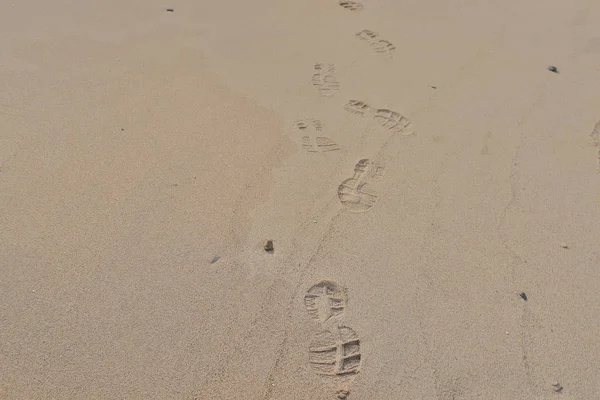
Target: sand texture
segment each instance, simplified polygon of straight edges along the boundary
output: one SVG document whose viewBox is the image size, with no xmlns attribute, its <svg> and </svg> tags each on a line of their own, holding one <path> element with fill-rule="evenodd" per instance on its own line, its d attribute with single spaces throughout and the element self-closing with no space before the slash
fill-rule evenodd
<svg viewBox="0 0 600 400">
<path fill-rule="evenodd" d="M 23 0 L 3 4 L 0 20 L 0 399 L 367 400 L 594 400 L 600 395 L 600 1 L 380 0 L 130 1 Z M 272 240 L 274 251 L 265 251 L 265 241 Z"/>
</svg>

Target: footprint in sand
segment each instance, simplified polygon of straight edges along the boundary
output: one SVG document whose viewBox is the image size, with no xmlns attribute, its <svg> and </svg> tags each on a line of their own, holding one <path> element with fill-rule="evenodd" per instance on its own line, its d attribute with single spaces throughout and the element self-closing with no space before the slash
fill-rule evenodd
<svg viewBox="0 0 600 400">
<path fill-rule="evenodd" d="M 597 165 L 600 171 L 600 122 L 598 122 L 595 126 L 593 130 L 590 135 L 597 149 Z"/>
<path fill-rule="evenodd" d="M 335 64 L 328 64 L 326 71 L 324 64 L 318 63 L 313 67 L 315 71 L 311 79 L 312 84 L 317 90 L 320 95 L 325 97 L 329 97 L 335 95 L 340 89 L 340 84 L 336 76 L 334 75 L 335 71 Z"/>
<path fill-rule="evenodd" d="M 341 326 L 332 331 L 328 330 L 323 330 L 314 334 L 309 347 L 309 362 L 314 370 L 320 375 L 331 376 L 352 375 L 359 372 L 360 360 L 360 341 L 356 333 L 348 327 Z"/>
<path fill-rule="evenodd" d="M 398 133 L 405 136 L 412 135 L 413 132 L 408 131 L 412 123 L 406 117 L 395 111 L 387 109 L 378 109 L 374 108 L 362 101 L 354 100 L 350 100 L 343 108 L 350 113 L 364 117 L 371 117 L 382 127 L 394 133 Z"/>
<path fill-rule="evenodd" d="M 321 324 L 333 321 L 336 325 L 339 324 L 345 310 L 347 299 L 347 294 L 345 289 L 336 283 L 331 281 L 323 281 L 312 286 L 307 292 L 304 298 L 304 304 L 310 316 Z"/>
<path fill-rule="evenodd" d="M 302 149 L 311 153 L 321 153 L 339 150 L 340 148 L 334 141 L 327 137 L 318 135 L 323 131 L 323 127 L 321 121 L 314 119 L 304 119 L 300 120 L 294 121 L 294 127 L 305 134 L 301 139 Z"/>
<path fill-rule="evenodd" d="M 346 210 L 357 213 L 369 211 L 375 204 L 378 200 L 380 196 L 379 182 L 384 173 L 385 169 L 379 164 L 367 159 L 361 159 L 355 166 L 353 177 L 343 181 L 338 188 L 338 197 Z"/>
<path fill-rule="evenodd" d="M 356 1 L 350 0 L 340 0 L 338 4 L 342 7 L 351 11 L 359 11 L 363 9 L 364 8 L 362 4 L 362 3 Z"/>
<path fill-rule="evenodd" d="M 375 114 L 375 109 L 370 106 L 364 102 L 356 100 L 351 100 L 344 105 L 344 109 L 349 112 L 353 114 L 361 116 L 361 117 L 372 116 Z"/>
<path fill-rule="evenodd" d="M 348 399 L 350 385 L 354 377 L 360 370 L 361 355 L 360 350 L 360 340 L 356 333 L 351 328 L 342 325 L 342 319 L 347 301 L 346 289 L 331 281 L 323 281 L 309 288 L 304 298 L 304 303 L 310 316 L 319 323 L 319 328 L 313 335 L 309 347 L 309 363 L 316 373 L 334 381 L 338 389 L 336 394 L 338 399 Z"/>
<path fill-rule="evenodd" d="M 363 30 L 355 34 L 355 36 L 364 41 L 368 43 L 369 45 L 376 53 L 381 54 L 391 59 L 396 48 L 392 43 L 386 40 L 381 39 L 377 33 L 370 30 Z"/>
</svg>

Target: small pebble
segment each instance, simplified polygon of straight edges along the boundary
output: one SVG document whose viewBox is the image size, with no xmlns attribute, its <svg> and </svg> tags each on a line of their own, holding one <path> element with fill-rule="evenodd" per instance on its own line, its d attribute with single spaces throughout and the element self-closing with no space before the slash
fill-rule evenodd
<svg viewBox="0 0 600 400">
<path fill-rule="evenodd" d="M 174 12 L 174 9 L 172 8 L 167 8 L 166 11 L 169 12 Z"/>
<path fill-rule="evenodd" d="M 437 86 L 432 86 L 434 85 L 430 86 L 431 88 L 436 89 L 437 89 Z"/>
<path fill-rule="evenodd" d="M 565 249 L 568 249 L 569 247 L 566 243 L 562 242 L 561 244 L 560 242 L 560 246 Z"/>
<path fill-rule="evenodd" d="M 561 384 L 559 382 L 555 382 L 552 386 L 553 386 L 555 392 L 561 392 L 563 388 Z"/>
<path fill-rule="evenodd" d="M 528 300 L 527 296 L 525 292 L 521 292 L 519 295 L 522 299 L 526 301 Z"/>
<path fill-rule="evenodd" d="M 349 391 L 345 390 L 339 390 L 337 393 L 337 398 L 341 400 L 343 400 L 347 399 L 349 395 Z"/>
<path fill-rule="evenodd" d="M 274 251 L 274 247 L 273 242 L 272 240 L 267 240 L 264 246 L 264 250 L 267 252 L 272 253 Z"/>
<path fill-rule="evenodd" d="M 217 255 L 212 259 L 211 264 L 217 263 L 215 262 L 219 261 L 220 257 L 220 256 Z"/>
<path fill-rule="evenodd" d="M 553 66 L 548 66 L 548 70 L 554 73 L 558 73 L 558 71 L 557 67 Z"/>
</svg>

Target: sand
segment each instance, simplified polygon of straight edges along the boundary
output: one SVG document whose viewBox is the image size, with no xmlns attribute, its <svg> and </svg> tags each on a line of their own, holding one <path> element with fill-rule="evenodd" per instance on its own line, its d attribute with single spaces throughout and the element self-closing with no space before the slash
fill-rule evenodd
<svg viewBox="0 0 600 400">
<path fill-rule="evenodd" d="M 1 399 L 255 399 L 259 400 L 408 399 L 600 399 L 600 222 L 600 162 L 597 124 L 600 119 L 600 4 L 589 0 L 536 2 L 373 0 L 340 3 L 336 0 L 225 2 L 171 1 L 89 2 L 24 0 L 4 5 L 0 18 L 0 389 Z M 264 241 L 273 239 L 274 253 L 264 252 Z"/>
</svg>

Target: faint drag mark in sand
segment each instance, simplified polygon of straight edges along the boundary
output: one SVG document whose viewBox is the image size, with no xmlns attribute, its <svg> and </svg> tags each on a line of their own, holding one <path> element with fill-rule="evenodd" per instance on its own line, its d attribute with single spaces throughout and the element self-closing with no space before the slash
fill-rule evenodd
<svg viewBox="0 0 600 400">
<path fill-rule="evenodd" d="M 598 122 L 594 127 L 590 135 L 596 147 L 597 155 L 597 165 L 599 172 L 600 170 L 600 122 Z"/>
<path fill-rule="evenodd" d="M 329 97 L 335 95 L 340 89 L 340 84 L 336 76 L 334 75 L 335 71 L 335 64 L 329 64 L 325 70 L 324 64 L 318 63 L 313 67 L 315 71 L 311 79 L 312 84 L 317 90 L 320 96 Z"/>
<path fill-rule="evenodd" d="M 311 153 L 320 153 L 340 150 L 340 148 L 334 141 L 327 137 L 318 135 L 323 131 L 323 127 L 321 121 L 316 119 L 304 119 L 300 120 L 294 121 L 294 127 L 305 134 L 301 139 L 302 149 Z"/>
<path fill-rule="evenodd" d="M 501 209 L 496 229 L 500 244 L 503 246 L 508 256 L 507 264 L 510 277 L 510 282 L 513 287 L 521 286 L 523 279 L 523 270 L 527 263 L 515 248 L 515 244 L 509 224 L 509 217 L 513 216 L 517 221 L 520 214 L 520 201 L 523 190 L 521 180 L 521 164 L 524 157 L 524 151 L 526 147 L 526 136 L 520 128 L 528 121 L 532 113 L 547 96 L 548 91 L 542 91 L 540 95 L 533 101 L 528 109 L 516 119 L 516 127 L 520 132 L 514 147 L 514 153 L 510 163 L 510 169 L 508 183 L 508 198 L 505 206 Z M 531 333 L 536 328 L 535 319 L 527 300 L 521 296 L 524 302 L 520 318 L 519 344 L 521 348 L 522 367 L 528 383 L 528 388 L 534 388 L 543 380 L 532 363 L 532 351 L 534 343 L 534 338 Z"/>
<path fill-rule="evenodd" d="M 310 316 L 319 324 L 319 328 L 313 335 L 309 347 L 309 363 L 316 373 L 335 383 L 337 399 L 347 399 L 349 394 L 349 387 L 353 380 L 355 375 L 359 373 L 361 360 L 360 341 L 357 334 L 351 328 L 342 325 L 342 318 L 347 302 L 347 296 L 346 289 L 331 281 L 323 281 L 309 288 L 304 298 L 304 304 Z"/>
<path fill-rule="evenodd" d="M 411 126 L 411 122 L 406 117 L 395 111 L 387 109 L 377 109 L 372 107 L 363 101 L 355 100 L 351 100 L 343 106 L 347 112 L 364 117 L 372 117 L 380 126 L 389 131 L 403 135 L 408 136 L 414 133 L 408 130 Z"/>
<path fill-rule="evenodd" d="M 340 0 L 338 4 L 342 7 L 349 10 L 354 11 L 359 11 L 363 9 L 364 8 L 362 4 L 362 3 L 357 2 L 352 0 Z"/>
<path fill-rule="evenodd" d="M 519 298 L 522 299 L 522 311 L 520 319 L 520 330 L 518 334 L 519 343 L 521 348 L 521 356 L 523 363 L 525 376 L 530 388 L 533 389 L 539 387 L 539 383 L 544 381 L 543 377 L 540 374 L 535 368 L 535 359 L 532 359 L 535 354 L 533 350 L 535 347 L 533 332 L 543 329 L 534 312 L 530 307 L 529 302 L 526 298 L 529 297 L 523 292 L 519 294 Z M 525 297 L 521 296 L 525 294 Z"/>
<path fill-rule="evenodd" d="M 380 197 L 380 191 L 378 187 L 378 182 L 382 177 L 385 170 L 381 165 L 368 159 L 361 159 L 355 166 L 353 177 L 345 180 L 339 185 L 337 193 L 340 201 L 346 210 L 357 213 L 369 211 L 373 207 Z"/>
<path fill-rule="evenodd" d="M 386 57 L 391 58 L 396 49 L 396 47 L 390 42 L 386 40 L 381 39 L 377 33 L 370 30 L 363 30 L 355 34 L 356 37 L 363 41 L 367 42 L 374 52 L 384 55 Z"/>
</svg>

